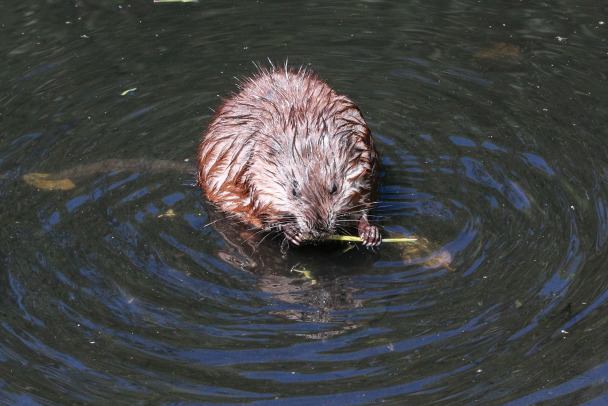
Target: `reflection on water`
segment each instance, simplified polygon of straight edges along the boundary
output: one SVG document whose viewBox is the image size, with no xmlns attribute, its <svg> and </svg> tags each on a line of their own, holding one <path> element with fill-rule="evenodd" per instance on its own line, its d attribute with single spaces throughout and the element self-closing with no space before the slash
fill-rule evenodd
<svg viewBox="0 0 608 406">
<path fill-rule="evenodd" d="M 424 2 L 346 2 L 278 4 L 126 4 L 80 1 L 63 4 L 28 2 L 4 6 L 5 60 L 0 147 L 0 242 L 0 399 L 7 404 L 52 404 L 196 402 L 303 404 L 539 404 L 605 404 L 608 385 L 606 332 L 608 211 L 608 166 L 603 127 L 607 104 L 603 93 L 606 27 L 601 10 L 560 2 L 549 5 Z M 288 58 L 292 65 L 306 64 L 359 104 L 372 129 L 382 161 L 381 202 L 374 214 L 385 236 L 418 236 L 417 244 L 383 244 L 378 252 L 347 244 L 311 246 L 281 252 L 281 237 L 261 235 L 226 221 L 204 204 L 202 192 L 193 185 L 192 162 L 198 139 L 222 97 L 235 88 L 235 78 L 254 72 L 251 62 Z"/>
</svg>

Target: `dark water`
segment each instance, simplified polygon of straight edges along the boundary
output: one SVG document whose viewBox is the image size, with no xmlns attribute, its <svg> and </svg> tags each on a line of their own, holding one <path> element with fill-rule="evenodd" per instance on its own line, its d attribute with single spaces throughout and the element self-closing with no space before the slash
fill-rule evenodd
<svg viewBox="0 0 608 406">
<path fill-rule="evenodd" d="M 257 404 L 417 404 L 608 405 L 608 161 L 605 125 L 607 114 L 608 15 L 601 2 L 351 2 L 203 2 L 196 4 L 155 4 L 151 2 L 27 1 L 0 4 L 1 75 L 0 112 L 0 402 L 10 404 L 252 403 Z M 282 254 L 274 244 L 248 245 L 232 227 L 203 227 L 212 220 L 190 172 L 197 142 L 220 99 L 235 89 L 235 79 L 255 72 L 253 63 L 268 60 L 308 65 L 360 106 L 374 133 L 384 169 L 376 222 L 386 234 L 419 236 L 417 245 L 382 245 L 380 252 L 308 249 Z"/>
</svg>

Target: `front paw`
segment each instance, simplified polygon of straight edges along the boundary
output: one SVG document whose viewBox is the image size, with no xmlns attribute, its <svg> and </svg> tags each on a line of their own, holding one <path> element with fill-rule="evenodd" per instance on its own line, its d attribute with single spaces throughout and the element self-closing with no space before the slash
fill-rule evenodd
<svg viewBox="0 0 608 406">
<path fill-rule="evenodd" d="M 302 234 L 298 228 L 291 226 L 284 226 L 283 228 L 283 232 L 288 241 L 297 246 L 299 246 L 302 242 L 303 235 Z"/>
<path fill-rule="evenodd" d="M 367 247 L 374 247 L 380 245 L 382 241 L 382 237 L 380 231 L 377 227 L 370 224 L 366 222 L 365 224 L 360 224 L 359 229 L 359 236 L 363 241 L 363 245 Z"/>
</svg>

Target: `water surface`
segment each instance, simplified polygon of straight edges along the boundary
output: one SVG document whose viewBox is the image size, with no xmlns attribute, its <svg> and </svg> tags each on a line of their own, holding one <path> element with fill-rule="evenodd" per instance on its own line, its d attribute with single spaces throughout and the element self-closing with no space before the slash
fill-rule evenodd
<svg viewBox="0 0 608 406">
<path fill-rule="evenodd" d="M 599 405 L 608 401 L 608 339 L 606 331 L 608 292 L 608 165 L 606 141 L 606 13 L 599 3 L 425 2 L 211 2 L 171 4 L 78 1 L 66 3 L 28 1 L 0 6 L 3 56 L 0 149 L 0 399 L 7 404 L 204 403 L 295 404 L 576 404 Z M 383 163 L 379 204 L 374 219 L 386 235 L 418 235 L 419 245 L 383 245 L 379 252 L 335 247 L 281 251 L 276 240 L 252 245 L 235 227 L 205 227 L 218 217 L 205 207 L 192 173 L 196 145 L 221 98 L 229 96 L 238 79 L 256 72 L 253 63 L 307 65 L 359 105 L 371 128 Z"/>
</svg>

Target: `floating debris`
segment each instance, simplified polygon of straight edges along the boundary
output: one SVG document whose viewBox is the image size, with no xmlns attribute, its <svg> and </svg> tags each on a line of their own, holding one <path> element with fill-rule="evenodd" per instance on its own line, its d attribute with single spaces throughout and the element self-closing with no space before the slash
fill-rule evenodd
<svg viewBox="0 0 608 406">
<path fill-rule="evenodd" d="M 305 278 L 310 280 L 312 285 L 313 285 L 317 284 L 317 280 L 313 277 L 311 272 L 307 270 L 303 270 L 299 269 L 296 268 L 297 265 L 291 269 L 291 272 L 295 272 L 300 274 L 304 276 Z"/>
<path fill-rule="evenodd" d="M 127 90 L 126 90 L 121 93 L 121 96 L 124 96 L 128 94 L 137 90 L 137 88 L 131 88 Z"/>
<path fill-rule="evenodd" d="M 473 55 L 474 62 L 483 68 L 489 70 L 506 71 L 516 69 L 521 65 L 523 58 L 523 50 L 519 46 L 503 42 L 492 44 L 490 47 L 479 50 Z"/>
<path fill-rule="evenodd" d="M 176 214 L 175 213 L 173 210 L 174 209 L 169 209 L 168 211 L 162 214 L 158 215 L 158 218 L 170 218 L 175 217 Z"/>
<path fill-rule="evenodd" d="M 44 173 L 31 173 L 23 176 L 23 180 L 28 184 L 37 188 L 47 190 L 68 190 L 73 189 L 75 185 L 72 180 L 68 179 L 60 179 L 54 180 L 49 178 L 52 174 Z"/>
</svg>

